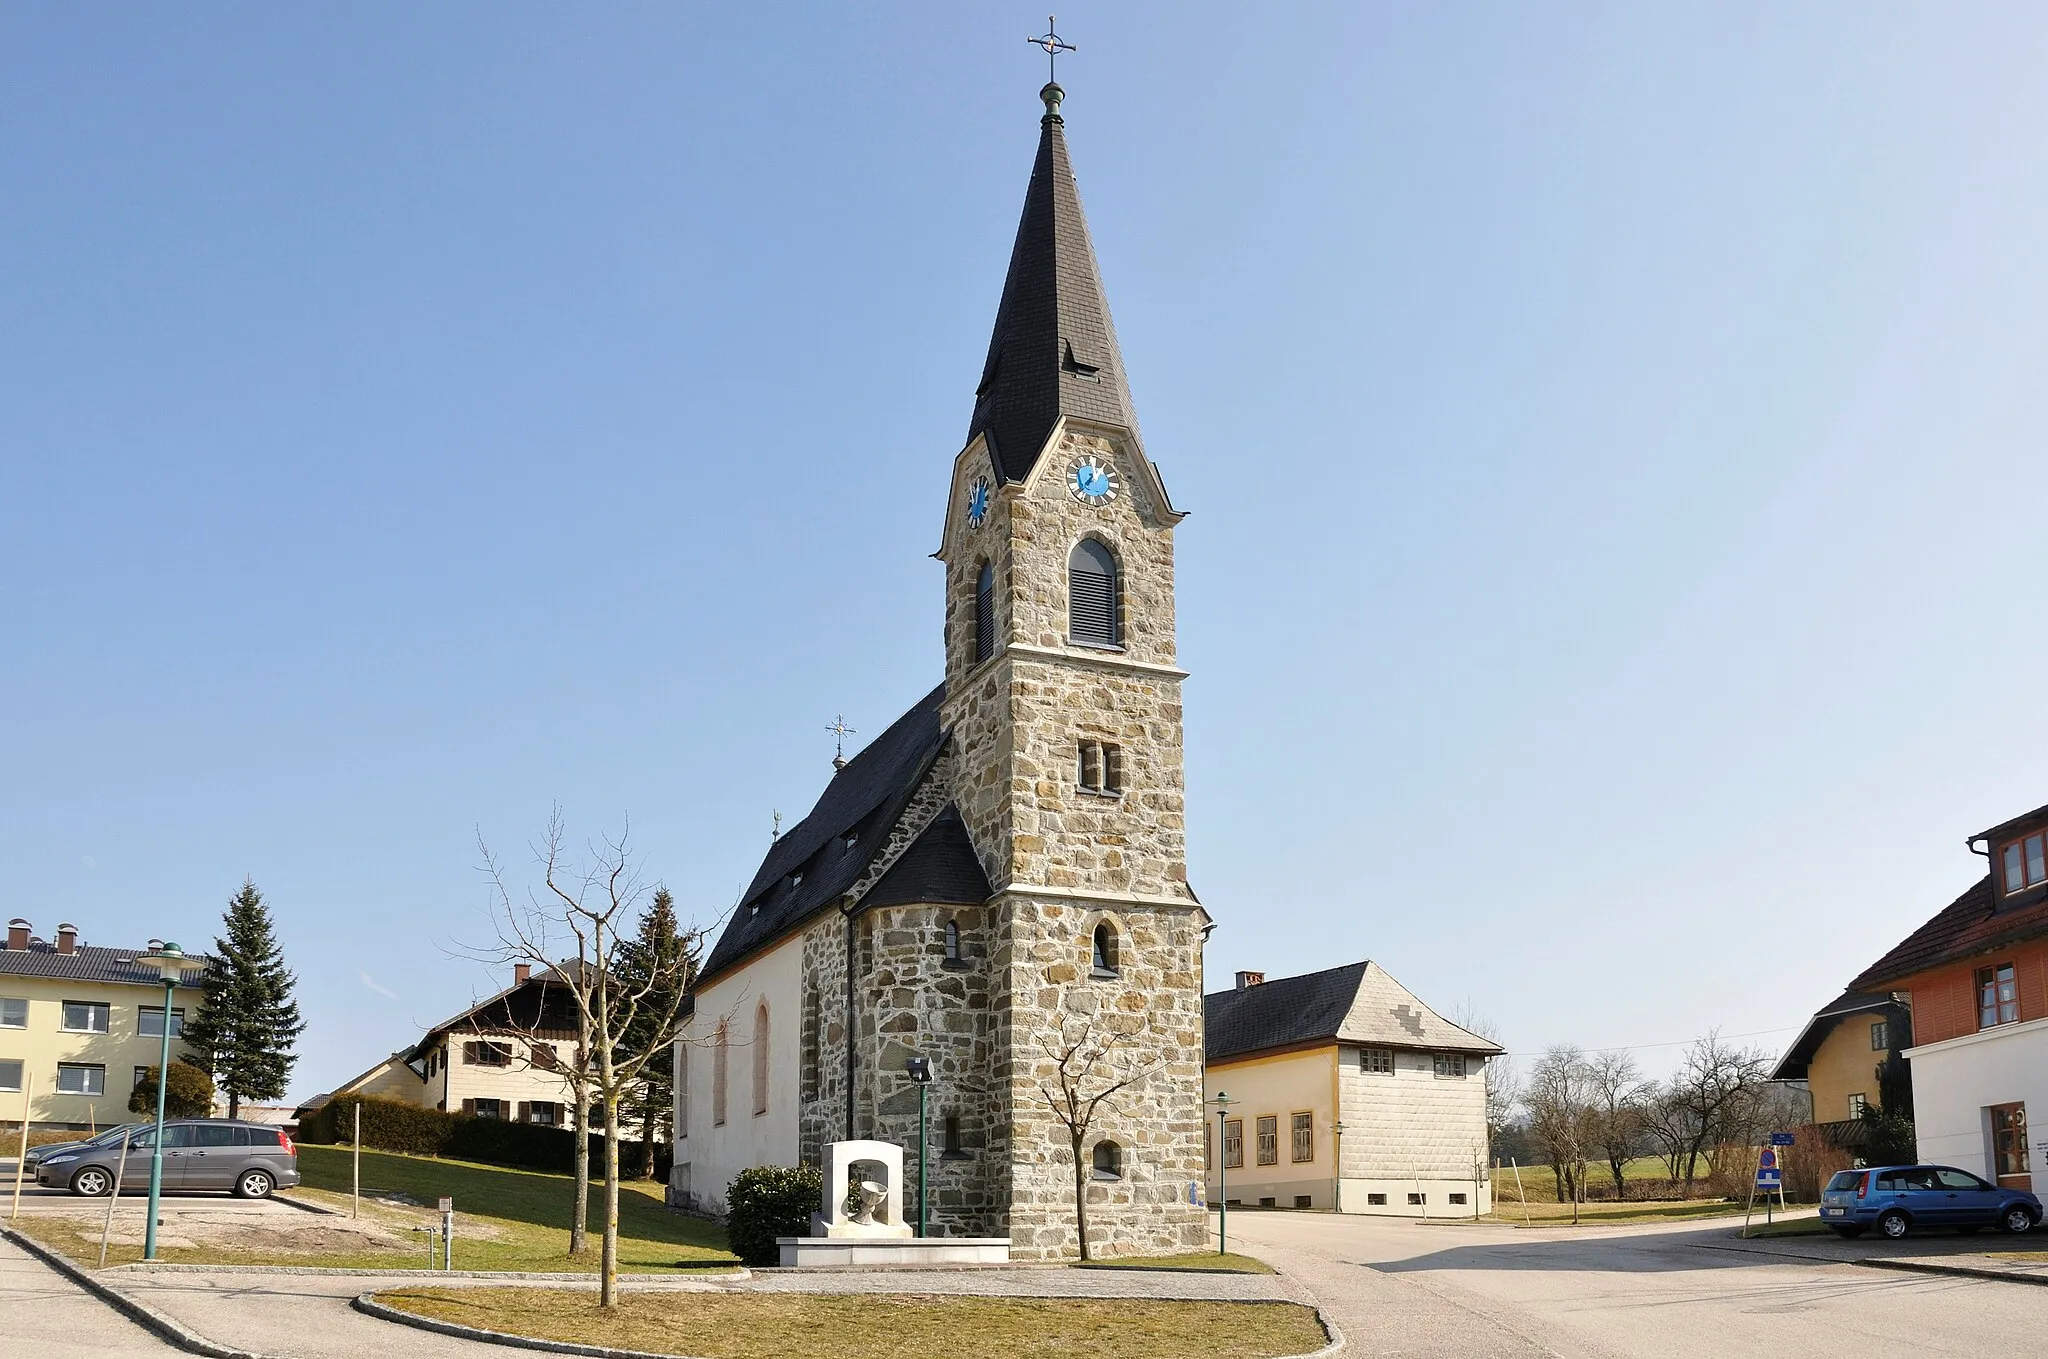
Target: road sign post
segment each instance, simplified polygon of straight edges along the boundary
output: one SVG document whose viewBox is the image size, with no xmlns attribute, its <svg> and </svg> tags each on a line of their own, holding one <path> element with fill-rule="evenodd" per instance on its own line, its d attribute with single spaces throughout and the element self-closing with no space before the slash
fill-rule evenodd
<svg viewBox="0 0 2048 1359">
<path fill-rule="evenodd" d="M 442 1215 L 442 1232 L 444 1240 L 444 1272 L 452 1272 L 453 1201 L 451 1197 L 444 1196 L 439 1199 L 439 1208 Z"/>
</svg>

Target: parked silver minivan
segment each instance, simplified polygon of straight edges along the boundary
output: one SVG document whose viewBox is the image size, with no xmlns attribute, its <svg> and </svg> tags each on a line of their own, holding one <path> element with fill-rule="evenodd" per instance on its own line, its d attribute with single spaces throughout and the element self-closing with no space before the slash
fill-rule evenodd
<svg viewBox="0 0 2048 1359">
<path fill-rule="evenodd" d="M 299 1184 L 296 1149 L 286 1134 L 275 1126 L 214 1119 L 178 1119 L 165 1122 L 162 1188 L 166 1191 L 229 1191 L 241 1197 L 262 1198 L 277 1188 Z M 120 1140 L 104 1135 L 80 1146 L 52 1149 L 35 1166 L 36 1181 L 45 1187 L 64 1188 L 79 1196 L 98 1197 L 112 1193 L 118 1172 L 123 1194 L 146 1191 L 155 1147 L 154 1123 L 137 1125 L 129 1141 L 126 1165 L 122 1168 Z"/>
</svg>

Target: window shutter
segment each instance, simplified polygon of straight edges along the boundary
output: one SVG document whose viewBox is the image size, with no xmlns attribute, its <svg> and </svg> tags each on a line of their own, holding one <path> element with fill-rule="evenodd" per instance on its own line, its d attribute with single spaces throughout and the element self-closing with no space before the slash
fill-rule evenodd
<svg viewBox="0 0 2048 1359">
<path fill-rule="evenodd" d="M 464 1060 L 466 1064 L 476 1064 L 478 1060 L 478 1044 L 474 1042 L 464 1042 L 463 1047 Z"/>
<path fill-rule="evenodd" d="M 1108 791 L 1120 791 L 1123 786 L 1123 755 L 1120 746 L 1106 744 L 1102 747 L 1104 768 L 1104 780 L 1103 787 Z"/>
<path fill-rule="evenodd" d="M 1107 646 L 1119 645 L 1117 609 L 1116 566 L 1108 548 L 1091 539 L 1085 539 L 1076 545 L 1070 557 L 1069 571 L 1070 639 L 1076 642 Z"/>
<path fill-rule="evenodd" d="M 984 561 L 978 573 L 975 597 L 975 662 L 987 660 L 993 655 L 995 647 L 995 627 L 992 566 Z"/>
<path fill-rule="evenodd" d="M 476 1111 L 476 1100 L 473 1098 L 466 1098 L 461 1101 L 463 1115 L 474 1116 Z"/>
<path fill-rule="evenodd" d="M 531 1122 L 531 1104 L 527 1101 L 518 1101 L 516 1105 L 516 1120 L 521 1123 Z"/>
</svg>

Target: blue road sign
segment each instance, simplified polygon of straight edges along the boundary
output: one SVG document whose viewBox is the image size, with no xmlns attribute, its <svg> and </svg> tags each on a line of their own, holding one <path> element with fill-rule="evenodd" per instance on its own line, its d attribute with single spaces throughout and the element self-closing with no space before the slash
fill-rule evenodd
<svg viewBox="0 0 2048 1359">
<path fill-rule="evenodd" d="M 1767 1168 L 1758 1170 L 1756 1178 L 1756 1187 L 1761 1188 L 1776 1189 L 1782 1186 L 1782 1171 L 1774 1168 Z"/>
<path fill-rule="evenodd" d="M 1769 1136 L 1769 1143 L 1774 1146 L 1790 1146 L 1795 1144 L 1795 1139 L 1793 1134 L 1786 1132 L 1772 1132 Z"/>
</svg>

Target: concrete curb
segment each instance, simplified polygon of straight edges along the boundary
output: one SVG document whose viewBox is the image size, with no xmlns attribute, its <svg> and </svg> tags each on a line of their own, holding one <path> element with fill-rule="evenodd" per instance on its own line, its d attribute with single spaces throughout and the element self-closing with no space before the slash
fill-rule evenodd
<svg viewBox="0 0 2048 1359">
<path fill-rule="evenodd" d="M 338 1210 L 289 1197 L 280 1191 L 268 1196 L 270 1200 L 301 1211 L 321 1215 L 342 1216 Z"/>
<path fill-rule="evenodd" d="M 351 1305 L 357 1311 L 380 1320 L 472 1341 L 545 1352 L 594 1357 L 598 1359 L 687 1359 L 691 1357 L 546 1340 L 502 1333 L 424 1317 L 387 1306 L 377 1301 L 373 1293 L 363 1293 L 352 1300 Z M 1311 1312 L 1330 1343 L 1312 1353 L 1284 1357 L 1288 1359 L 1331 1359 L 1346 1349 L 1347 1342 L 1340 1329 L 1317 1308 L 1311 1306 Z M 1271 1305 L 1264 1301 L 1237 1305 Z"/>
<path fill-rule="evenodd" d="M 107 1271 L 140 1274 L 230 1274 L 417 1279 L 477 1279 L 597 1284 L 596 1272 L 553 1272 L 461 1270 L 457 1271 L 267 1265 L 227 1265 L 166 1262 L 132 1262 Z M 614 1277 L 622 1283 L 668 1283 L 698 1280 L 725 1282 L 742 1281 L 752 1277 L 751 1271 L 739 1265 L 729 1269 L 707 1270 L 701 1273 L 622 1273 Z"/>
<path fill-rule="evenodd" d="M 2017 1273 L 1979 1267 L 1941 1264 L 1918 1260 L 1888 1259 L 1858 1259 L 1847 1263 L 1867 1268 L 1938 1275 L 1944 1275 L 2036 1286 L 2048 1286 L 2048 1275 Z"/>
<path fill-rule="evenodd" d="M 68 1260 L 11 1228 L 0 1228 L 0 1235 L 150 1332 L 177 1348 L 213 1359 L 271 1359 L 263 1355 L 218 1344 L 190 1330 L 174 1319 L 111 1288 Z"/>
</svg>

